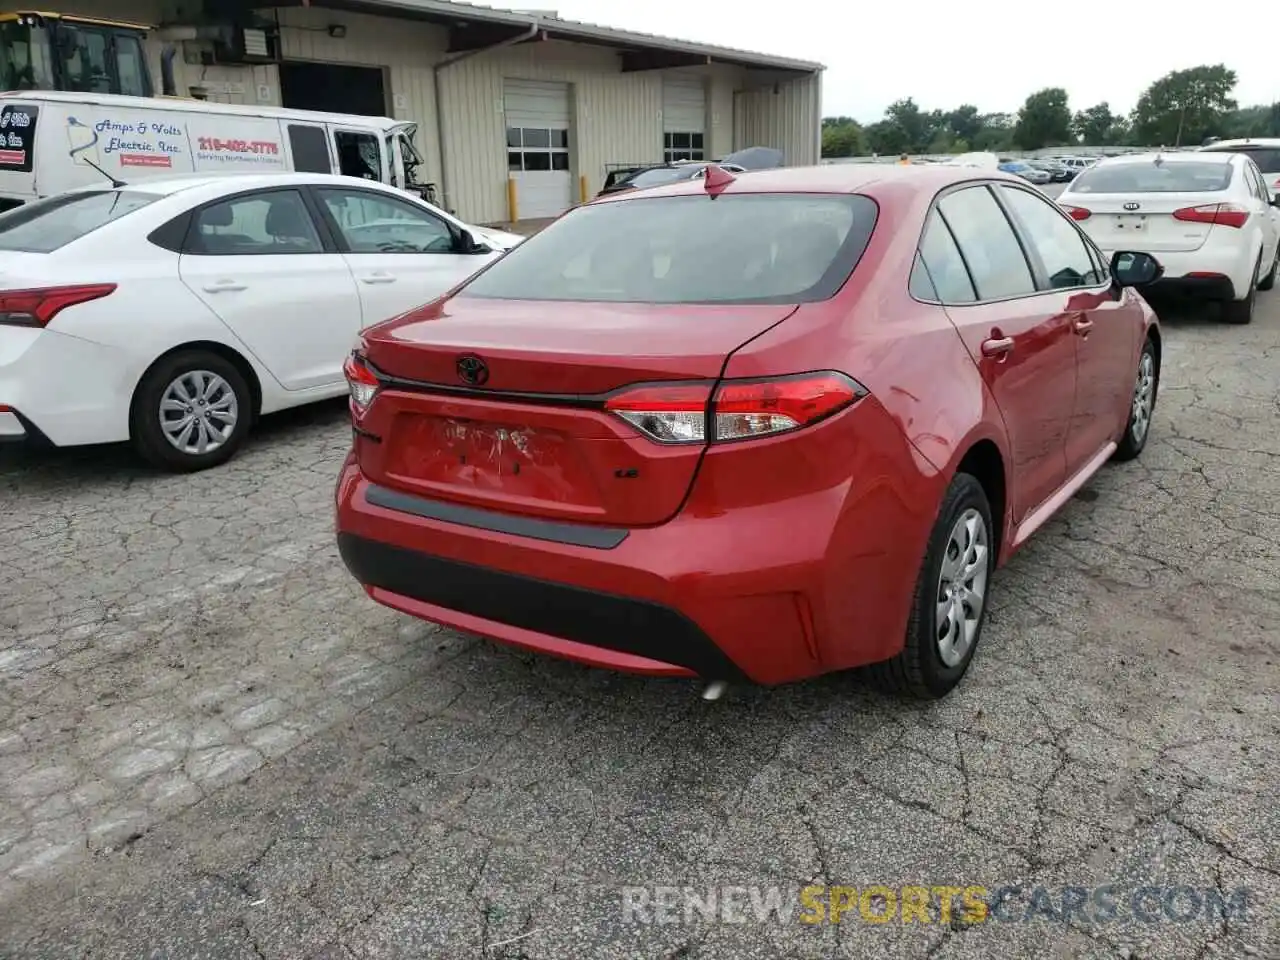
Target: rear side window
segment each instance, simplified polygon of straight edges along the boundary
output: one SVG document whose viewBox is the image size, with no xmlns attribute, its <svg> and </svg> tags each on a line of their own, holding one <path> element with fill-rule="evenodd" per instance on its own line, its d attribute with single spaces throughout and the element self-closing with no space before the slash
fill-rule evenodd
<svg viewBox="0 0 1280 960">
<path fill-rule="evenodd" d="M 147 205 L 160 198 L 157 194 L 128 190 L 104 190 L 64 194 L 32 202 L 0 215 L 0 250 L 49 253 Z"/>
<path fill-rule="evenodd" d="M 300 124 L 289 124 L 288 129 L 290 147 L 295 171 L 305 173 L 332 173 L 332 167 L 324 130 L 320 127 Z"/>
<path fill-rule="evenodd" d="M 874 229 L 878 208 L 872 199 L 859 195 L 787 194 L 725 194 L 715 198 L 702 195 L 644 198 L 580 207 L 503 256 L 466 286 L 464 294 L 484 298 L 670 304 L 721 303 L 800 303 L 828 299 L 843 285 L 858 262 Z"/>
<path fill-rule="evenodd" d="M 920 244 L 918 262 L 927 275 L 928 281 L 940 302 L 953 304 L 974 302 L 977 297 L 966 266 L 954 239 L 947 226 L 936 212 L 931 215 Z M 913 278 L 912 293 L 922 299 L 933 299 L 919 294 Z"/>
<path fill-rule="evenodd" d="M 1029 264 L 1011 225 L 989 190 L 981 186 L 962 189 L 947 195 L 939 202 L 938 209 L 953 234 L 970 272 L 980 300 L 1000 299 L 1036 293 L 1036 288 Z"/>
<path fill-rule="evenodd" d="M 1073 193 L 1118 193 L 1218 192 L 1227 189 L 1231 182 L 1233 170 L 1229 163 L 1221 161 L 1182 161 L 1157 164 L 1153 162 L 1127 163 L 1093 168 L 1081 174 L 1070 188 Z"/>
</svg>

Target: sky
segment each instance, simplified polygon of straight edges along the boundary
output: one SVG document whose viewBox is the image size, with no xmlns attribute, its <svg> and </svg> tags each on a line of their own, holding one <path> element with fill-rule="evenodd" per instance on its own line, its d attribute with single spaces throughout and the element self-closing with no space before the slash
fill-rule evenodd
<svg viewBox="0 0 1280 960">
<path fill-rule="evenodd" d="M 1024 6 L 1004 0 L 970 0 L 962 4 L 925 0 L 858 4 L 827 0 L 789 0 L 785 3 L 701 2 L 697 0 L 536 0 L 525 5 L 517 1 L 487 5 L 556 10 L 564 18 L 819 62 L 827 66 L 823 82 L 823 111 L 825 116 L 848 115 L 864 123 L 878 121 L 889 103 L 910 95 L 922 109 L 948 109 L 970 102 L 984 112 L 1016 112 L 1028 94 L 1048 86 L 1064 86 L 1076 111 L 1106 100 L 1115 112 L 1129 112 L 1148 84 L 1172 70 L 1221 61 L 1238 73 L 1237 99 L 1243 106 L 1280 100 L 1280 78 L 1275 41 L 1259 8 L 1258 29 L 1229 31 L 1230 42 L 1211 44 L 1190 17 L 1166 16 L 1158 5 L 1127 3 L 1062 7 L 1062 13 L 1026 13 L 1027 9 L 1052 10 L 1042 5 Z"/>
</svg>

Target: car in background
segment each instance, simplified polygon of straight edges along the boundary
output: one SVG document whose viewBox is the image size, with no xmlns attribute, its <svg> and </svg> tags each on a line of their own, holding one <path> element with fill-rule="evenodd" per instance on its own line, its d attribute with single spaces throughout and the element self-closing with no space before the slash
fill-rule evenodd
<svg viewBox="0 0 1280 960">
<path fill-rule="evenodd" d="M 1255 163 L 1262 174 L 1270 195 L 1274 198 L 1280 190 L 1280 138 L 1254 138 L 1246 139 L 1218 140 L 1201 148 L 1199 152 L 1239 153 L 1249 157 Z"/>
<path fill-rule="evenodd" d="M 1099 158 L 1084 156 L 1071 155 L 1058 158 L 1053 158 L 1058 160 L 1064 165 L 1078 173 L 1089 168 L 1097 163 Z"/>
<path fill-rule="evenodd" d="M 998 169 L 1004 172 L 1012 174 L 1036 185 L 1042 185 L 1051 182 L 1051 176 L 1047 171 L 1035 167 L 1024 161 L 1018 160 L 1002 160 L 999 165 Z"/>
<path fill-rule="evenodd" d="M 1050 175 L 1051 182 L 1068 182 L 1074 178 L 1077 171 L 1056 160 L 1046 159 L 1029 159 L 1025 162 L 1031 167 L 1042 170 Z"/>
<path fill-rule="evenodd" d="M 1198 152 L 1137 154 L 1105 159 L 1081 174 L 1058 198 L 1058 202 L 1104 252 L 1135 249 L 1160 258 L 1165 274 L 1152 292 L 1165 290 L 1221 302 L 1225 321 L 1244 324 L 1252 320 L 1257 290 L 1268 290 L 1275 284 L 1280 246 L 1280 214 L 1255 163 L 1242 153 Z"/>
<path fill-rule="evenodd" d="M 644 189 L 689 180 L 698 180 L 705 176 L 706 167 L 714 164 L 731 173 L 738 174 L 751 170 L 779 168 L 784 164 L 782 151 L 761 147 L 753 147 L 737 151 L 718 161 L 674 161 L 637 170 L 610 183 L 607 178 L 604 187 L 597 196 L 601 197 L 637 189 Z"/>
<path fill-rule="evenodd" d="M 1078 227 L 1040 191 L 999 172 L 941 165 L 837 164 L 675 184 L 580 205 L 444 298 L 363 332 L 347 363 L 354 439 L 335 486 L 337 540 L 345 565 L 376 602 L 529 650 L 642 674 L 775 684 L 869 663 L 882 686 L 922 698 L 942 697 L 961 680 L 977 649 L 995 572 L 1107 461 L 1137 457 L 1147 440 L 1159 377 L 1160 335 L 1155 315 L 1130 286 L 1157 278 L 1160 266 L 1144 253 L 1121 254 L 1110 266 Z"/>
<path fill-rule="evenodd" d="M 432 300 L 525 239 L 468 225 L 402 190 L 362 179 L 322 174 L 189 174 L 128 185 L 85 188 L 38 200 L 0 215 L 0 440 L 42 439 L 58 446 L 130 440 L 144 457 L 162 467 L 184 472 L 214 466 L 234 455 L 258 415 L 344 394 L 343 362 L 359 330 Z"/>
</svg>

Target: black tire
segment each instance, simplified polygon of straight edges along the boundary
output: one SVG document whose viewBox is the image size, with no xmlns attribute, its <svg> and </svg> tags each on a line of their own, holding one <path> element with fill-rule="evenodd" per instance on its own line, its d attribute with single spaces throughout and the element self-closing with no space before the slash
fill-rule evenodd
<svg viewBox="0 0 1280 960">
<path fill-rule="evenodd" d="M 1261 291 L 1268 291 L 1273 289 L 1276 281 L 1278 268 L 1280 270 L 1280 244 L 1277 244 L 1277 249 L 1272 261 L 1271 267 L 1268 273 L 1257 285 L 1257 289 Z"/>
<path fill-rule="evenodd" d="M 991 581 L 998 547 L 988 499 L 982 486 L 972 475 L 960 473 L 953 479 L 946 492 L 928 543 L 916 584 L 903 650 L 893 659 L 868 667 L 869 677 L 876 686 L 892 694 L 926 700 L 939 699 L 947 695 L 960 681 L 968 669 L 979 643 L 989 601 Z M 975 511 L 982 521 L 986 543 L 985 589 L 973 639 L 961 659 L 950 666 L 944 662 L 939 647 L 938 603 L 942 568 L 953 530 L 968 511 Z"/>
<path fill-rule="evenodd" d="M 1222 317 L 1225 322 L 1238 325 L 1244 325 L 1252 322 L 1258 289 L 1257 277 L 1261 264 L 1261 257 L 1255 266 L 1254 281 L 1250 286 L 1247 296 L 1242 300 L 1225 301 L 1222 305 Z"/>
<path fill-rule="evenodd" d="M 131 411 L 130 426 L 131 441 L 138 454 L 155 466 L 171 472 L 195 472 L 219 465 L 230 459 L 240 448 L 250 428 L 253 417 L 252 393 L 244 377 L 235 365 L 217 354 L 198 349 L 180 351 L 157 362 L 144 375 L 135 393 Z M 215 448 L 202 453 L 183 451 L 169 441 L 161 422 L 161 402 L 170 385 L 184 376 L 206 373 L 219 377 L 234 398 L 235 419 L 227 436 Z"/>
<path fill-rule="evenodd" d="M 1158 396 L 1159 376 L 1159 368 L 1153 342 L 1148 338 L 1144 343 L 1135 374 L 1134 393 L 1134 401 L 1131 405 L 1124 431 L 1112 456 L 1113 461 L 1123 462 L 1135 459 L 1141 454 L 1147 442 Z M 1143 389 L 1142 380 L 1149 370 L 1150 378 L 1147 387 L 1149 401 L 1146 408 L 1146 421 L 1139 432 L 1134 429 L 1139 422 L 1136 402 L 1139 392 Z"/>
</svg>

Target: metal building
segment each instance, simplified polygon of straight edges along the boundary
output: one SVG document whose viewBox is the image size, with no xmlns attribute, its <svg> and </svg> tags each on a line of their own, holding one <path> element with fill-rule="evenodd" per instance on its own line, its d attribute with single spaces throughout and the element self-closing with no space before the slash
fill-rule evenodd
<svg viewBox="0 0 1280 960">
<path fill-rule="evenodd" d="M 499 10 L 443 0 L 297 0 L 285 6 L 261 9 L 244 0 L 75 0 L 74 13 L 133 19 L 156 26 L 147 44 L 153 75 L 160 77 L 162 57 L 171 63 L 178 93 L 220 101 L 387 115 L 419 123 L 416 142 L 425 164 L 417 179 L 435 183 L 444 204 L 472 223 L 510 220 L 513 205 L 519 220 L 554 216 L 598 191 L 610 166 L 676 159 L 711 159 L 750 145 L 782 149 L 789 165 L 815 164 L 819 157 L 822 65 L 628 32 L 559 18 L 551 13 Z"/>
</svg>

